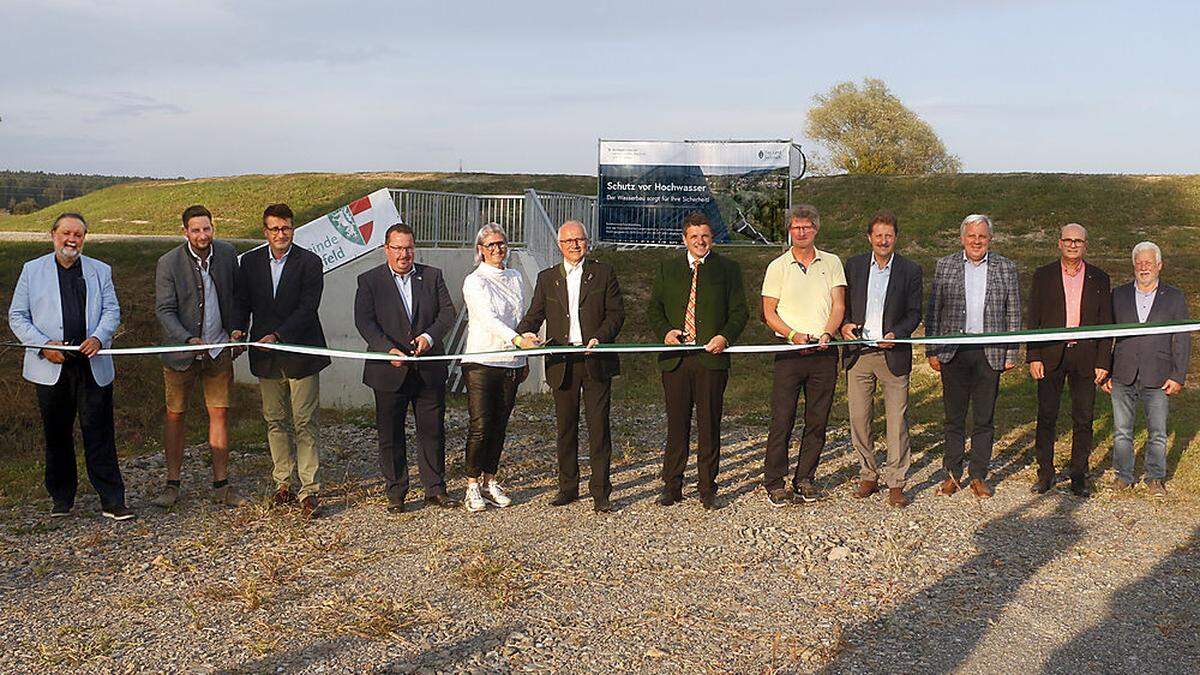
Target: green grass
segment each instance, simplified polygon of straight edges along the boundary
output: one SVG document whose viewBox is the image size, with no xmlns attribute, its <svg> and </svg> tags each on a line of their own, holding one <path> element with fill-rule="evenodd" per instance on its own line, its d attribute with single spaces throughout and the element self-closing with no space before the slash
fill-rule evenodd
<svg viewBox="0 0 1200 675">
<path fill-rule="evenodd" d="M 69 211 L 82 213 L 88 220 L 93 232 L 132 234 L 177 234 L 180 226 L 179 216 L 189 204 L 204 203 L 213 212 L 220 235 L 230 237 L 261 237 L 261 212 L 268 203 L 285 202 L 292 207 L 300 223 L 306 222 L 366 194 L 385 187 L 434 190 L 487 194 L 518 194 L 527 188 L 595 194 L 595 178 L 584 176 L 470 173 L 383 173 L 331 174 L 312 173 L 308 174 L 253 175 L 185 180 L 160 180 L 125 183 L 58 203 L 29 215 L 19 216 L 0 216 L 0 231 L 46 231 L 58 213 Z"/>
</svg>

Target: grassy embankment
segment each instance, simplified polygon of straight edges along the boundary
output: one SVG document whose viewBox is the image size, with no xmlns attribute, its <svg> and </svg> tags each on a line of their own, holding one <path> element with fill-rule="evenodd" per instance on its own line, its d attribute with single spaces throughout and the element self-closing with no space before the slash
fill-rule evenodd
<svg viewBox="0 0 1200 675">
<path fill-rule="evenodd" d="M 1054 259 L 1057 225 L 1074 219 L 1090 227 L 1091 261 L 1106 268 L 1118 284 L 1129 278 L 1128 250 L 1137 240 L 1152 239 L 1162 245 L 1167 263 L 1163 279 L 1184 289 L 1198 309 L 1200 256 L 1194 253 L 1200 216 L 1200 177 L 1020 175 L 892 178 L 844 177 L 807 180 L 796 190 L 796 199 L 816 203 L 824 213 L 819 245 L 844 257 L 866 250 L 861 227 L 868 214 L 881 205 L 894 209 L 901 218 L 901 250 L 930 270 L 934 259 L 956 248 L 957 222 L 968 212 L 992 213 L 998 225 L 994 250 L 1019 261 L 1024 286 L 1033 267 Z M 30 385 L 19 380 L 20 355 L 9 349 L 0 364 L 0 392 L 10 403 L 0 415 L 0 437 L 5 438 L 0 469 L 0 503 L 39 493 L 40 423 Z M 145 344 L 156 340 L 151 296 L 153 261 L 168 245 L 94 244 L 87 251 L 114 264 L 125 317 L 121 345 Z M 161 378 L 156 361 L 132 358 L 123 364 L 117 386 L 118 428 L 123 453 L 156 450 L 161 411 Z M 1197 412 L 1200 360 L 1194 353 L 1188 389 L 1173 401 L 1168 457 L 1176 494 L 1200 494 L 1200 416 Z M 400 185 L 395 179 L 329 178 L 330 186 L 314 177 L 246 177 L 258 187 L 237 185 L 238 179 L 225 180 L 218 193 L 238 196 L 253 223 L 256 217 L 250 205 L 274 198 L 269 183 L 293 179 L 308 187 L 290 194 L 324 195 L 305 202 L 284 196 L 314 214 L 382 185 Z M 1036 389 L 1023 368 L 1004 376 L 998 410 L 997 453 L 1032 457 Z M 668 252 L 601 252 L 618 267 L 630 313 L 622 341 L 652 341 L 643 314 L 654 266 Z M 727 413 L 757 427 L 766 426 L 770 357 L 739 357 L 727 393 Z M 939 383 L 927 366 L 920 362 L 913 377 L 912 413 L 917 462 L 939 461 L 942 410 Z M 614 395 L 619 404 L 657 405 L 662 395 L 651 357 L 628 357 Z M 160 226 L 137 225 L 137 232 L 174 232 L 174 206 L 142 197 L 144 211 L 132 210 L 133 195 L 107 201 L 106 192 L 132 189 L 124 184 L 88 196 L 97 201 L 72 207 L 113 214 L 100 208 L 131 208 L 126 224 L 153 210 L 163 214 Z M 450 190 L 512 192 L 539 178 L 555 189 L 588 191 L 588 177 L 497 177 L 490 191 L 480 183 L 420 185 Z M 254 388 L 242 388 L 234 440 L 245 448 L 265 447 Z M 6 308 L 22 261 L 47 249 L 38 244 L 4 244 L 0 267 L 0 303 Z M 751 308 L 757 308 L 758 283 L 774 251 L 743 249 L 731 252 L 743 265 Z M 1108 466 L 1111 441 L 1111 405 L 1104 395 L 1097 402 L 1095 465 Z M 845 394 L 840 387 L 831 422 L 831 434 L 845 434 Z M 741 342 L 766 342 L 770 338 L 752 310 L 752 321 Z M 191 441 L 203 440 L 202 415 L 192 414 Z M 1060 456 L 1070 442 L 1065 410 L 1060 423 Z M 194 193 L 179 193 L 178 205 L 212 198 L 217 191 L 190 198 Z M 252 234 L 253 227 L 223 229 L 229 236 Z M 25 229 L 8 223 L 0 218 L 0 229 Z"/>
</svg>

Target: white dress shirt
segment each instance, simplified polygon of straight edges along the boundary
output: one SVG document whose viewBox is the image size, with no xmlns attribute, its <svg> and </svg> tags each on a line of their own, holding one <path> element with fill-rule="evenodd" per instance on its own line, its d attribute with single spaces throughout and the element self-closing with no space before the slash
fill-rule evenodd
<svg viewBox="0 0 1200 675">
<path fill-rule="evenodd" d="M 564 260 L 563 264 L 567 286 L 569 321 L 569 342 L 573 345 L 582 345 L 584 341 L 579 316 L 579 311 L 584 262 L 583 260 L 574 266 Z"/>
<path fill-rule="evenodd" d="M 521 356 L 507 356 L 471 357 L 470 353 L 504 350 L 517 350 L 512 340 L 517 334 L 513 327 L 519 323 L 525 308 L 525 295 L 523 279 L 519 271 L 510 268 L 500 269 L 486 263 L 480 263 L 472 273 L 465 278 L 463 286 L 463 299 L 468 311 L 468 322 L 465 352 L 462 362 L 509 368 L 520 368 L 526 365 L 526 358 Z"/>
<path fill-rule="evenodd" d="M 209 344 L 224 342 L 227 337 L 223 329 L 218 297 L 209 267 L 213 253 L 210 246 L 208 258 L 201 259 L 188 242 L 186 246 L 188 252 L 198 267 L 202 281 L 204 300 L 204 312 L 201 338 L 204 343 Z M 209 350 L 210 357 L 215 359 L 221 353 L 221 347 Z"/>
<path fill-rule="evenodd" d="M 884 305 L 894 258 L 894 252 L 882 269 L 878 265 L 873 254 L 869 263 L 869 278 L 863 328 L 863 337 L 868 339 L 879 340 L 883 338 L 883 330 L 882 326 Z"/>
<path fill-rule="evenodd" d="M 1149 313 L 1151 312 L 1157 291 L 1157 282 L 1155 287 L 1147 291 L 1143 291 L 1134 284 L 1136 307 L 1139 323 L 1145 323 L 1148 319 Z"/>
<path fill-rule="evenodd" d="M 963 257 L 966 312 L 964 327 L 964 333 L 984 333 L 984 306 L 986 298 L 988 267 L 988 254 L 978 263 L 971 262 L 964 252 Z"/>
<path fill-rule="evenodd" d="M 270 265 L 270 269 L 273 287 L 273 298 L 277 291 L 281 275 L 291 250 L 291 245 L 288 249 L 280 258 L 276 259 L 272 251 L 268 250 L 268 258 Z"/>
</svg>

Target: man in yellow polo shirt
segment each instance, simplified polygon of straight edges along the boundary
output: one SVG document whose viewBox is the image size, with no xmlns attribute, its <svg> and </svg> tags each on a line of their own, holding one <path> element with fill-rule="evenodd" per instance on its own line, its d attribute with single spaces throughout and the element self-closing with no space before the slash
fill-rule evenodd
<svg viewBox="0 0 1200 675">
<path fill-rule="evenodd" d="M 820 343 L 821 347 L 778 353 L 775 358 L 771 404 L 772 416 L 765 456 L 764 487 L 773 506 L 781 507 L 797 499 L 807 502 L 818 501 L 820 494 L 813 482 L 826 435 L 826 426 L 838 377 L 838 351 L 825 345 L 833 339 L 844 318 L 846 281 L 841 260 L 834 254 L 816 249 L 815 241 L 820 225 L 818 210 L 811 205 L 798 205 L 790 210 L 788 231 L 791 243 L 789 250 L 768 265 L 761 290 L 763 320 L 779 338 L 791 344 Z M 789 467 L 789 449 L 801 389 L 805 395 L 804 427 L 799 456 L 792 484 L 794 495 L 785 488 L 784 479 Z"/>
</svg>

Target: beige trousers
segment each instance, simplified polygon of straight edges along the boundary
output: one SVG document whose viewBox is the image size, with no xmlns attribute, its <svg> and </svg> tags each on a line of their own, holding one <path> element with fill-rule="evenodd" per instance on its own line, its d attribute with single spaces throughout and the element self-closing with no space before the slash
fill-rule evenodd
<svg viewBox="0 0 1200 675">
<path fill-rule="evenodd" d="M 906 475 L 911 463 L 908 409 L 909 375 L 897 376 L 888 369 L 884 353 L 875 351 L 862 354 L 847 373 L 847 390 L 852 444 L 858 455 L 860 463 L 860 479 L 880 481 L 890 487 L 904 487 Z M 882 387 L 886 418 L 887 457 L 881 473 L 877 460 L 872 432 L 874 409 L 874 395 L 877 383 Z"/>
<path fill-rule="evenodd" d="M 277 486 L 291 485 L 294 469 L 298 475 L 301 486 L 297 496 L 301 499 L 319 494 L 319 458 L 317 444 L 319 398 L 319 373 L 300 379 L 278 378 L 260 378 L 262 405 L 271 455 L 274 464 L 273 479 Z"/>
</svg>

